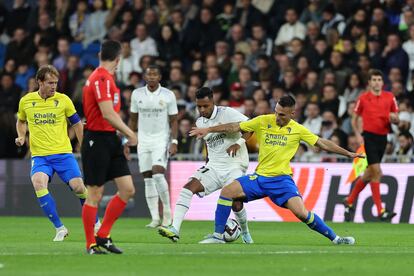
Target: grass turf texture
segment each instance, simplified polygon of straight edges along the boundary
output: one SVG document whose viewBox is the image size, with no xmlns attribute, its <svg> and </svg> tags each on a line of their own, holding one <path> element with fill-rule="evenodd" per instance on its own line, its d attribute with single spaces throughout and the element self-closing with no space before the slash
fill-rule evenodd
<svg viewBox="0 0 414 276">
<path fill-rule="evenodd" d="M 240 239 L 234 243 L 218 245 L 204 245 L 196 243 L 205 235 L 213 231 L 213 222 L 199 222 L 185 221 L 182 228 L 182 238 L 176 245 L 157 234 L 156 230 L 143 227 L 150 220 L 144 219 L 119 219 L 113 230 L 113 239 L 124 251 L 123 255 L 89 256 L 85 254 L 83 229 L 80 218 L 62 218 L 70 233 L 69 237 L 62 243 L 52 242 L 55 232 L 48 221 L 44 218 L 0 217 L 0 275 L 160 275 L 327 275 L 413 275 L 414 263 L 414 252 L 413 225 L 404 224 L 396 225 L 377 223 L 356 224 L 350 223 L 337 224 L 329 223 L 339 235 L 353 235 L 358 243 L 354 246 L 334 246 L 325 238 L 309 229 L 301 223 L 280 223 L 250 222 L 250 228 L 255 244 L 249 245 L 242 244 Z"/>
</svg>

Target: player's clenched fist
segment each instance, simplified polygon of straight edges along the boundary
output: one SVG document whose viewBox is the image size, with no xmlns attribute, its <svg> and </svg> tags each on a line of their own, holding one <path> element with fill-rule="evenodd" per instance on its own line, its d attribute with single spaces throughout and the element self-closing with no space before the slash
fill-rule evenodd
<svg viewBox="0 0 414 276">
<path fill-rule="evenodd" d="M 24 145 L 25 141 L 25 137 L 17 137 L 15 140 L 15 144 L 20 147 Z"/>
</svg>

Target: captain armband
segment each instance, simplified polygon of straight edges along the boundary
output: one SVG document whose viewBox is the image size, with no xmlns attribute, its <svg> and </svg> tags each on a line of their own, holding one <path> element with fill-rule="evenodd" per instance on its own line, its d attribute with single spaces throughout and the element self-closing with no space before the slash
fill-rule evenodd
<svg viewBox="0 0 414 276">
<path fill-rule="evenodd" d="M 68 117 L 69 120 L 71 124 L 72 125 L 76 124 L 81 121 L 81 120 L 80 116 L 76 113 L 75 112 L 72 116 Z"/>
</svg>

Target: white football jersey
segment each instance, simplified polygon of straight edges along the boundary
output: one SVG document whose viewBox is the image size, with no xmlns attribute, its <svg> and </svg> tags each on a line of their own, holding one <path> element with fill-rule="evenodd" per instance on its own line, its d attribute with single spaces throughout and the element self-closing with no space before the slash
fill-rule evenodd
<svg viewBox="0 0 414 276">
<path fill-rule="evenodd" d="M 176 115 L 178 112 L 175 94 L 171 91 L 159 85 L 158 89 L 151 93 L 146 86 L 134 90 L 131 97 L 131 107 L 130 109 L 132 113 L 138 113 L 138 147 L 155 147 L 161 144 L 165 146 L 168 142 L 170 134 L 169 117 L 171 115 Z"/>
<path fill-rule="evenodd" d="M 235 144 L 238 139 L 242 136 L 240 132 L 235 133 L 210 133 L 203 138 L 206 142 L 208 154 L 208 165 L 219 170 L 229 170 L 233 165 L 239 167 L 247 168 L 249 160 L 247 148 L 245 144 L 242 145 L 235 157 L 231 157 L 226 151 L 231 145 Z M 196 122 L 196 126 L 200 128 L 205 128 L 222 124 L 239 122 L 248 120 L 247 117 L 234 109 L 229 107 L 218 106 L 214 106 L 214 109 L 211 118 L 200 117 Z"/>
</svg>

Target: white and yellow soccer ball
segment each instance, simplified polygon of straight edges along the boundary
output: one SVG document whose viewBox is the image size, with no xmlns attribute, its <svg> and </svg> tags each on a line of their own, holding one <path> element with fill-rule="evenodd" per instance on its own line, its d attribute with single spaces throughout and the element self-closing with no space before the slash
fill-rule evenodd
<svg viewBox="0 0 414 276">
<path fill-rule="evenodd" d="M 229 218 L 226 223 L 223 237 L 226 242 L 233 242 L 239 238 L 241 234 L 241 228 L 237 220 L 233 219 L 234 218 Z"/>
</svg>

